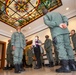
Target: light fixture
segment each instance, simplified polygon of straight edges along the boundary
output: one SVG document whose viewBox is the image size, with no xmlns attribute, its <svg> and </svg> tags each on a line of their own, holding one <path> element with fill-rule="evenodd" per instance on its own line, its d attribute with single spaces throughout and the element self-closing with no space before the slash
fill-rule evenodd
<svg viewBox="0 0 76 75">
<path fill-rule="evenodd" d="M 28 28 L 31 29 L 31 27 Z"/>
<path fill-rule="evenodd" d="M 67 7 L 66 10 L 69 10 L 69 7 Z"/>
<path fill-rule="evenodd" d="M 11 30 L 10 32 L 12 33 L 14 31 Z"/>
</svg>

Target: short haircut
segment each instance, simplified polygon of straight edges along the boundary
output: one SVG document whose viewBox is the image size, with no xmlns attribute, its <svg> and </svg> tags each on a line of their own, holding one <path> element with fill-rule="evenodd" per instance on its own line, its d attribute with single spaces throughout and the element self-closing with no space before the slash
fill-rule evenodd
<svg viewBox="0 0 76 75">
<path fill-rule="evenodd" d="M 40 37 L 38 36 L 34 36 L 38 38 Z"/>
<path fill-rule="evenodd" d="M 49 38 L 49 35 L 46 35 L 45 38 Z"/>
<path fill-rule="evenodd" d="M 75 31 L 74 29 L 72 30 L 70 31 L 72 31 L 76 32 Z"/>
</svg>

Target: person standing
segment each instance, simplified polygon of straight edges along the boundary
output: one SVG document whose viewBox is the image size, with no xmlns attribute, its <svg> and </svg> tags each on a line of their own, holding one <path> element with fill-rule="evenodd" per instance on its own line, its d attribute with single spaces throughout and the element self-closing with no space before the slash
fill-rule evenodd
<svg viewBox="0 0 76 75">
<path fill-rule="evenodd" d="M 6 67 L 3 68 L 3 70 L 12 70 L 13 66 L 14 66 L 13 63 L 13 56 L 12 52 L 13 50 L 12 49 L 11 40 L 8 40 L 7 51 L 7 63 Z"/>
<path fill-rule="evenodd" d="M 36 58 L 37 64 L 35 68 L 36 69 L 40 69 L 42 67 L 41 56 L 41 52 L 40 47 L 42 43 L 41 42 L 39 39 L 39 36 L 35 36 L 35 39 L 33 40 L 33 44 L 32 44 L 34 49 L 34 53 Z"/>
<path fill-rule="evenodd" d="M 32 69 L 33 63 L 33 55 L 34 55 L 32 50 L 32 46 L 30 45 L 28 45 L 28 49 L 26 54 L 27 62 L 28 67 L 31 67 Z"/>
<path fill-rule="evenodd" d="M 48 35 L 45 36 L 46 39 L 44 43 L 44 47 L 47 55 L 47 57 L 49 61 L 49 67 L 53 67 L 54 65 L 54 61 L 52 53 L 52 43 L 51 38 L 50 40 Z"/>
<path fill-rule="evenodd" d="M 71 36 L 71 37 L 73 44 L 73 46 L 76 53 L 76 35 L 75 30 L 71 30 L 71 34 L 70 32 Z"/>
<path fill-rule="evenodd" d="M 18 25 L 16 29 L 17 31 L 12 34 L 11 39 L 11 43 L 13 50 L 13 59 L 15 67 L 15 73 L 19 73 L 24 70 L 21 66 L 22 64 L 23 53 L 23 49 L 24 49 L 26 45 L 25 40 L 25 38 L 22 32 L 21 31 L 21 27 L 19 26 Z"/>
<path fill-rule="evenodd" d="M 67 72 L 66 73 L 73 71 L 76 71 L 76 69 L 74 61 L 74 54 L 72 48 L 70 44 L 70 40 L 68 28 L 67 29 L 68 24 L 68 20 L 66 16 L 64 16 L 58 12 L 48 12 L 48 11 L 45 7 L 42 11 L 44 15 L 45 15 L 43 19 L 44 19 L 44 23 L 50 28 L 52 37 L 56 47 L 57 48 L 58 56 L 61 62 L 61 67 L 58 69 L 56 69 L 56 72 L 60 73 L 64 72 L 63 73 Z"/>
</svg>

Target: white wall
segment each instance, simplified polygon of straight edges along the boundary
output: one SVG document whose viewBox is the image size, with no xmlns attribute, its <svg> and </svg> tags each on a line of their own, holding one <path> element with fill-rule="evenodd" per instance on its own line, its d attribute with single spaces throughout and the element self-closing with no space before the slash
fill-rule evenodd
<svg viewBox="0 0 76 75">
<path fill-rule="evenodd" d="M 76 30 L 76 17 L 69 19 L 69 25 L 68 28 L 70 32 L 71 30 L 74 29 Z"/>
<path fill-rule="evenodd" d="M 11 39 L 5 36 L 0 35 L 0 41 L 6 42 L 7 45 L 8 41 L 9 39 Z"/>
</svg>

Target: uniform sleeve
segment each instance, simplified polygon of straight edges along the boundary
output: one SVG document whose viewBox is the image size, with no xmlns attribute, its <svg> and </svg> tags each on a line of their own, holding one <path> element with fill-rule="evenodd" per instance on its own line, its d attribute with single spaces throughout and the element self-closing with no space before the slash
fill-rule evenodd
<svg viewBox="0 0 76 75">
<path fill-rule="evenodd" d="M 47 49 L 50 48 L 52 48 L 52 43 L 50 39 L 48 43 Z"/>
<path fill-rule="evenodd" d="M 11 41 L 10 43 L 9 41 L 7 48 L 7 54 L 9 54 L 11 52 L 12 53 Z"/>
<path fill-rule="evenodd" d="M 44 44 L 44 48 L 47 49 L 51 47 L 52 47 L 52 43 L 50 39 L 47 44 L 48 45 Z"/>
<path fill-rule="evenodd" d="M 74 36 L 75 38 L 74 40 L 76 40 L 76 34 L 76 32 Z"/>
<path fill-rule="evenodd" d="M 26 55 L 29 56 L 29 53 L 27 49 Z"/>
<path fill-rule="evenodd" d="M 66 16 L 62 15 L 63 22 L 67 24 L 65 25 L 68 25 L 68 18 Z"/>
<path fill-rule="evenodd" d="M 15 33 L 13 33 L 11 37 L 11 45 L 14 46 L 15 44 Z"/>
<path fill-rule="evenodd" d="M 9 44 L 8 42 L 7 49 L 7 55 L 9 52 Z"/>
<path fill-rule="evenodd" d="M 55 21 L 51 21 L 53 20 L 51 18 L 50 20 L 46 14 L 43 19 L 44 19 L 44 23 L 49 27 L 51 28 L 56 27 L 57 27 L 57 25 Z"/>
<path fill-rule="evenodd" d="M 25 37 L 23 34 L 23 40 L 24 48 L 26 46 Z"/>
<path fill-rule="evenodd" d="M 52 46 L 52 42 L 53 41 L 49 40 L 49 46 L 53 47 Z"/>
<path fill-rule="evenodd" d="M 46 43 L 44 41 L 44 47 L 46 50 Z"/>
<path fill-rule="evenodd" d="M 44 45 L 45 51 L 48 47 L 48 43 L 44 42 Z"/>
</svg>

